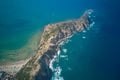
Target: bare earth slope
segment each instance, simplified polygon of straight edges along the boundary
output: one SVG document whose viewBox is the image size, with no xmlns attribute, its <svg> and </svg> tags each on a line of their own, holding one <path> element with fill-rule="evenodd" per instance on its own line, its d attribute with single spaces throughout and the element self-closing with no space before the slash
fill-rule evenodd
<svg viewBox="0 0 120 80">
<path fill-rule="evenodd" d="M 81 17 L 80 19 L 72 20 L 58 23 L 52 24 L 47 25 L 44 29 L 44 31 L 41 37 L 40 44 L 36 55 L 31 58 L 28 63 L 24 66 L 23 67 L 16 75 L 16 79 L 19 80 L 50 80 L 51 76 L 51 72 L 52 73 L 49 67 L 50 60 L 53 59 L 54 55 L 56 55 L 58 50 L 59 50 L 59 44 L 63 41 L 64 41 L 69 37 L 74 34 L 80 31 L 82 31 L 89 28 L 89 27 L 92 22 L 92 21 L 89 17 L 89 13 L 93 12 L 91 11 L 93 10 L 87 10 Z"/>
</svg>

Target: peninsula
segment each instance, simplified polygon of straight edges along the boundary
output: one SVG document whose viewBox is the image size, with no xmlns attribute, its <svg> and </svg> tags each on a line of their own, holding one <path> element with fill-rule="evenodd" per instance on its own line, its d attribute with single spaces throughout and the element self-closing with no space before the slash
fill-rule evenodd
<svg viewBox="0 0 120 80">
<path fill-rule="evenodd" d="M 90 14 L 94 11 L 90 10 L 85 11 L 84 13 L 79 19 L 71 20 L 66 21 L 53 24 L 49 24 L 46 26 L 45 27 L 41 37 L 39 46 L 37 52 L 37 54 L 36 54 L 23 66 L 22 67 L 19 71 L 14 77 L 15 80 L 50 80 L 50 79 L 52 75 L 52 71 L 49 67 L 50 61 L 55 57 L 53 56 L 57 55 L 57 53 L 59 49 L 59 44 L 64 41 L 68 39 L 71 36 L 78 32 L 85 30 L 89 28 L 91 23 L 94 22 L 90 19 L 89 14 Z"/>
</svg>

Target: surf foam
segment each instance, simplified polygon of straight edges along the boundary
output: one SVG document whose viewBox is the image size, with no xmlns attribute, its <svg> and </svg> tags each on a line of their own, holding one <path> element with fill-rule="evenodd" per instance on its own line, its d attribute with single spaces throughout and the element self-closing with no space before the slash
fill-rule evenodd
<svg viewBox="0 0 120 80">
<path fill-rule="evenodd" d="M 58 67 L 56 67 L 54 73 L 54 74 L 51 80 L 64 80 L 63 76 L 62 78 L 61 75 L 62 70 L 60 66 Z"/>
<path fill-rule="evenodd" d="M 67 49 L 62 49 L 64 53 L 67 53 Z"/>
<path fill-rule="evenodd" d="M 55 61 L 58 61 L 59 62 L 60 53 L 60 49 L 57 53 L 57 56 L 53 56 L 55 57 L 50 61 L 49 67 L 52 71 L 53 72 L 53 76 L 52 76 L 51 80 L 64 80 L 64 79 L 61 75 L 62 69 L 59 65 L 58 63 L 57 67 L 54 67 L 53 65 Z"/>
</svg>

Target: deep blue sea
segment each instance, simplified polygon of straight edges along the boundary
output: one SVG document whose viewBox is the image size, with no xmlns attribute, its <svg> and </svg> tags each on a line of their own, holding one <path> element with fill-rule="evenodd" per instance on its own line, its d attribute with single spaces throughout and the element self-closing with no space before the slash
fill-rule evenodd
<svg viewBox="0 0 120 80">
<path fill-rule="evenodd" d="M 120 15 L 119 4 L 120 2 L 115 0 L 1 0 L 0 3 L 0 54 L 5 54 L 2 51 L 18 49 L 25 45 L 30 38 L 31 38 L 32 34 L 39 30 L 42 31 L 45 25 L 52 23 L 58 22 L 71 19 L 79 18 L 85 10 L 89 9 L 93 9 L 94 11 L 94 18 L 95 23 L 90 29 L 85 32 L 81 32 L 73 36 L 60 47 L 60 55 L 59 55 L 57 60 L 53 64 L 54 69 L 58 70 L 60 73 L 55 74 L 53 71 L 53 75 L 52 79 L 55 80 L 108 80 L 120 80 L 120 27 L 119 18 L 120 20 L 119 13 Z M 2 56 L 6 58 L 8 57 L 6 56 Z"/>
</svg>

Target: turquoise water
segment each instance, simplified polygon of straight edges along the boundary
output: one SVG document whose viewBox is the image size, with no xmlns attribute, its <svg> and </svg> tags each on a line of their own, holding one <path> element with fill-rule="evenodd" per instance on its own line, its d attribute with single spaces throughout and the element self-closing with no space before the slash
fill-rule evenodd
<svg viewBox="0 0 120 80">
<path fill-rule="evenodd" d="M 9 57 L 9 55 L 3 55 L 2 51 L 13 50 L 18 49 L 24 46 L 29 40 L 33 35 L 35 33 L 39 30 L 42 31 L 45 25 L 56 22 L 77 18 L 79 18 L 85 10 L 89 9 L 93 9 L 95 13 L 96 18 L 95 21 L 96 24 L 89 30 L 85 33 L 79 33 L 72 37 L 69 42 L 64 44 L 61 48 L 60 57 L 56 63 L 54 63 L 54 67 L 55 69 L 58 65 L 58 69 L 62 70 L 60 74 L 62 74 L 60 76 L 65 80 L 120 80 L 120 76 L 119 78 L 120 72 L 120 58 L 119 60 L 120 54 L 119 46 L 120 44 L 120 39 L 119 16 L 120 11 L 119 10 L 119 1 L 115 0 L 84 0 L 5 0 L 1 0 L 0 3 L 0 53 L 1 57 L 5 59 Z M 54 71 L 53 73 L 53 78 L 54 76 Z"/>
<path fill-rule="evenodd" d="M 50 24 L 48 23 L 53 23 L 66 20 L 77 18 L 79 18 L 81 15 L 87 8 L 86 9 L 80 8 L 79 10 L 79 4 L 76 2 L 80 2 L 78 1 L 69 1 L 67 0 L 63 2 L 64 1 L 57 0 L 59 1 L 53 0 L 49 1 L 43 0 L 45 1 L 33 0 L 13 0 L 11 1 L 8 0 L 4 1 L 0 1 L 0 50 L 11 50 L 18 49 L 25 45 L 34 33 L 39 30 L 42 31 L 45 25 Z M 74 5 L 74 7 L 72 6 L 73 4 L 78 4 L 76 6 Z M 67 6 L 65 5 L 69 3 L 69 5 Z"/>
<path fill-rule="evenodd" d="M 94 62 L 96 57 L 96 54 L 100 53 L 98 51 L 100 48 L 101 50 L 101 43 L 99 43 L 95 42 L 101 39 L 100 37 L 98 38 L 99 37 L 95 38 L 99 35 L 99 27 L 98 27 L 93 26 L 92 28 L 94 27 L 94 30 L 90 29 L 90 30 L 85 32 L 81 32 L 75 35 L 63 44 L 60 48 L 60 56 L 59 54 L 58 59 L 55 63 L 54 61 L 54 69 L 58 70 L 59 71 L 60 69 L 61 73 L 57 75 L 56 76 L 56 71 L 53 78 L 53 80 L 55 80 L 55 78 L 60 78 L 60 80 L 73 80 L 75 78 L 77 80 L 93 80 L 94 77 L 94 80 L 99 80 L 100 75 L 96 76 L 98 74 L 96 74 L 97 72 L 95 68 L 96 68 L 96 66 Z M 101 75 L 103 75 L 102 73 Z"/>
<path fill-rule="evenodd" d="M 118 45 L 119 47 L 118 39 L 120 40 L 118 37 L 116 38 L 109 34 L 105 34 L 104 30 L 102 30 L 102 27 L 96 23 L 96 24 L 91 27 L 90 30 L 84 31 L 76 34 L 69 39 L 60 46 L 60 51 L 58 57 L 57 55 L 57 59 L 54 63 L 53 61 L 53 75 L 51 80 L 118 80 L 120 79 L 119 74 L 119 67 L 118 69 L 120 62 L 119 64 L 120 58 L 119 60 L 120 55 L 119 54 L 119 50 Z M 113 42 L 113 40 L 117 41 L 115 42 Z M 111 39 L 111 37 L 114 38 L 114 39 Z"/>
<path fill-rule="evenodd" d="M 117 6 L 118 4 L 118 2 L 113 1 L 109 1 L 105 0 L 107 1 L 100 1 L 97 5 L 94 11 L 95 11 L 95 25 L 93 25 L 90 29 L 85 32 L 82 32 L 78 33 L 71 38 L 67 41 L 60 47 L 60 51 L 56 61 L 53 64 L 53 75 L 51 79 L 52 80 L 120 80 L 120 68 L 119 70 L 120 65 L 120 61 L 119 56 L 120 58 L 120 52 L 119 48 L 120 44 L 120 38 L 119 23 L 118 25 L 119 21 L 118 13 L 120 13 Z M 93 1 L 93 4 L 91 3 L 93 6 L 94 2 Z M 87 5 L 86 7 L 88 7 Z"/>
<path fill-rule="evenodd" d="M 58 22 L 75 18 L 79 18 L 84 11 L 85 10 L 73 10 L 78 7 L 77 6 L 73 8 L 71 5 L 71 4 L 66 7 L 66 5 L 64 5 L 68 3 L 68 1 L 66 1 L 63 5 L 63 1 L 58 1 L 54 0 L 50 1 L 49 0 L 46 2 L 47 1 L 31 0 L 17 0 L 8 1 L 10 0 L 6 0 L 4 1 L 0 1 L 0 55 L 2 59 L 5 58 L 3 59 L 9 58 L 9 53 L 6 52 L 6 51 L 19 49 L 25 46 L 31 38 L 36 32 L 41 31 L 41 33 L 45 25 L 52 23 Z M 72 1 L 72 2 L 77 3 L 77 2 Z M 62 4 L 62 8 L 61 6 Z"/>
</svg>

